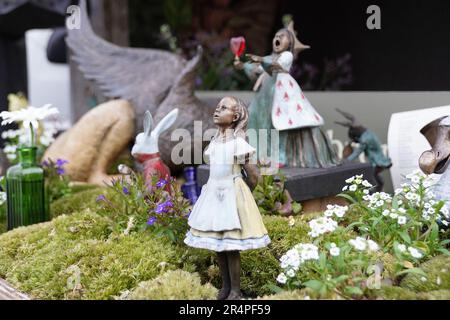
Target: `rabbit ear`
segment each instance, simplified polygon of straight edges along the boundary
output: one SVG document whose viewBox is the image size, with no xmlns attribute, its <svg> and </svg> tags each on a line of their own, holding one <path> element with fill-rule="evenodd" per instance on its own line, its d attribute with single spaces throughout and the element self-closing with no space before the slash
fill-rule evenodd
<svg viewBox="0 0 450 320">
<path fill-rule="evenodd" d="M 173 125 L 177 118 L 178 114 L 178 109 L 176 108 L 173 110 L 164 117 L 156 126 L 153 132 L 157 136 L 158 136 L 162 133 L 167 130 Z"/>
<path fill-rule="evenodd" d="M 151 132 L 153 125 L 153 119 L 151 114 L 150 111 L 146 111 L 144 117 L 143 125 L 144 127 L 144 134 L 145 136 L 149 136 Z"/>
</svg>

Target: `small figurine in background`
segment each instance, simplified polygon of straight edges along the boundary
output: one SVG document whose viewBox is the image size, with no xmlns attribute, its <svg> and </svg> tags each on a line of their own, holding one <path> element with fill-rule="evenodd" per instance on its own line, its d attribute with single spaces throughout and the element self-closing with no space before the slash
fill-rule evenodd
<svg viewBox="0 0 450 320">
<path fill-rule="evenodd" d="M 384 155 L 379 140 L 375 134 L 357 122 L 354 116 L 339 109 L 335 109 L 349 121 L 347 122 L 342 122 L 336 121 L 335 123 L 349 128 L 348 135 L 352 142 L 358 143 L 359 147 L 354 151 L 350 144 L 345 147 L 343 157 L 348 161 L 354 161 L 363 152 L 374 168 L 374 174 L 377 184 L 375 187 L 375 191 L 383 191 L 384 181 L 381 176 L 381 172 L 386 169 L 389 169 L 392 165 L 391 159 Z"/>
<path fill-rule="evenodd" d="M 138 134 L 134 145 L 131 152 L 132 156 L 136 159 L 138 163 L 142 164 L 144 173 L 145 180 L 150 186 L 152 183 L 152 176 L 156 175 L 161 179 L 170 179 L 170 170 L 166 164 L 162 161 L 159 153 L 158 140 L 160 134 L 168 130 L 173 125 L 177 118 L 178 114 L 178 109 L 175 109 L 168 113 L 155 127 L 151 113 L 147 111 L 144 116 L 144 132 Z"/>
<path fill-rule="evenodd" d="M 239 60 L 239 49 L 232 50 L 235 54 L 234 67 L 239 70 L 243 69 L 250 78 L 258 77 L 253 90 L 257 92 L 249 108 L 249 129 L 269 129 L 267 136 L 267 149 L 271 150 L 271 128 L 279 131 L 279 166 L 315 168 L 323 168 L 335 166 L 339 163 L 331 142 L 321 129 L 324 123 L 323 119 L 307 99 L 296 81 L 289 73 L 294 60 L 299 52 L 309 48 L 297 40 L 292 21 L 287 28 L 279 30 L 273 38 L 273 54 L 263 57 L 247 54 L 250 62 L 243 63 Z M 258 154 L 259 160 L 266 156 L 266 150 L 259 150 L 262 143 L 258 142 Z M 235 44 L 234 48 L 241 48 Z"/>
<path fill-rule="evenodd" d="M 446 201 L 450 201 L 450 170 L 448 169 L 450 162 L 450 116 L 446 116 L 437 119 L 431 122 L 424 127 L 420 131 L 425 137 L 433 149 L 424 152 L 419 159 L 419 165 L 422 171 L 426 174 L 442 174 L 442 175 L 438 183 L 433 186 L 433 191 L 437 199 Z M 444 229 L 449 229 L 450 217 L 447 213 L 446 221 L 440 221 L 441 225 Z M 447 210 L 450 210 L 450 204 L 446 203 Z"/>
<path fill-rule="evenodd" d="M 245 141 L 248 116 L 246 107 L 242 101 L 233 97 L 225 97 L 219 103 L 214 113 L 214 122 L 219 129 L 204 153 L 210 161 L 210 174 L 208 182 L 203 188 L 200 196 L 193 208 L 189 218 L 190 231 L 186 234 L 185 243 L 192 247 L 212 250 L 217 252 L 218 261 L 223 283 L 218 295 L 218 300 L 236 300 L 242 297 L 240 289 L 240 251 L 265 247 L 271 242 L 269 238 L 257 205 L 249 188 L 244 181 L 241 172 L 243 167 L 250 183 L 253 187 L 259 179 L 254 167 L 249 160 L 256 150 Z"/>
</svg>

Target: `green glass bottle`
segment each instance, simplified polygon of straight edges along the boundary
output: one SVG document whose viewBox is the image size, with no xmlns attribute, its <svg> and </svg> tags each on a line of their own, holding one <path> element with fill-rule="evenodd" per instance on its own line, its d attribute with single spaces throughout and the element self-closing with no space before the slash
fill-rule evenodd
<svg viewBox="0 0 450 320">
<path fill-rule="evenodd" d="M 50 220 L 49 219 L 49 206 L 47 202 L 44 171 L 37 163 L 36 159 L 37 147 L 26 147 L 18 149 L 19 163 L 9 168 L 6 175 L 7 206 L 8 214 L 8 231 L 20 226 L 25 226 Z"/>
</svg>

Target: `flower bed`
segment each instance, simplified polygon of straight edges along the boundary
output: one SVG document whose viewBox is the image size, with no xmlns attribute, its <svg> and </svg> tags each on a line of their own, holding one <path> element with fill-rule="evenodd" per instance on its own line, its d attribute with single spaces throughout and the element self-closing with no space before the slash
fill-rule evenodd
<svg viewBox="0 0 450 320">
<path fill-rule="evenodd" d="M 420 202 L 417 209 L 417 199 L 410 199 L 411 203 L 399 205 L 397 201 L 411 191 L 398 191 L 396 196 L 376 194 L 370 196 L 358 177 L 348 183 L 358 185 L 345 195 L 351 202 L 347 208 L 334 206 L 322 213 L 287 218 L 276 216 L 263 216 L 272 241 L 267 249 L 244 252 L 242 256 L 242 289 L 248 297 L 268 299 L 380 299 L 448 299 L 450 294 L 449 263 L 443 240 L 447 235 L 441 232 L 435 235 L 435 221 L 425 201 Z M 147 223 L 158 209 L 158 201 L 168 201 L 164 192 L 150 205 L 151 209 L 141 213 L 141 218 L 135 218 L 147 227 L 144 231 L 138 224 L 131 226 L 118 211 L 108 210 L 99 194 L 115 205 L 124 204 L 135 191 L 131 185 L 125 191 L 120 183 L 113 188 L 98 188 L 76 192 L 52 203 L 53 221 L 22 228 L 0 235 L 0 276 L 33 298 L 50 299 L 213 299 L 220 284 L 220 276 L 213 252 L 189 248 Z M 390 216 L 393 210 L 400 212 L 405 207 L 406 223 Z M 382 266 L 380 289 L 377 289 L 375 266 Z M 432 206 L 435 210 L 434 215 L 443 210 L 436 201 Z M 417 238 L 413 223 L 422 223 Z M 193 295 L 187 296 L 186 287 L 192 287 Z M 181 202 L 165 209 L 174 211 Z M 384 198 L 382 206 L 373 199 Z M 161 283 L 166 283 L 165 290 L 160 290 Z M 392 241 L 385 237 L 395 234 Z M 286 280 L 279 276 L 283 272 Z M 424 191 L 424 197 L 431 196 Z M 389 209 L 389 215 L 382 213 Z"/>
</svg>

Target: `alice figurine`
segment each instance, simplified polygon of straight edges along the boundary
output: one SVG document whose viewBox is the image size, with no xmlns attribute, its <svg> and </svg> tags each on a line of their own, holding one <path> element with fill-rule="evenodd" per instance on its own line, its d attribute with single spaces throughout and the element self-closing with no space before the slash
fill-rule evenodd
<svg viewBox="0 0 450 320">
<path fill-rule="evenodd" d="M 259 76 L 253 89 L 257 92 L 249 108 L 249 129 L 259 130 L 264 129 L 268 130 L 266 146 L 269 150 L 262 150 L 258 147 L 258 156 L 259 160 L 269 155 L 271 148 L 271 129 L 276 129 L 279 134 L 279 167 L 327 168 L 338 164 L 337 156 L 328 137 L 322 132 L 321 127 L 324 123 L 323 119 L 307 99 L 296 81 L 289 73 L 295 57 L 300 51 L 310 48 L 297 40 L 292 20 L 287 27 L 278 31 L 273 39 L 273 51 L 271 55 L 263 57 L 250 54 L 245 55 L 251 60 L 245 63 L 241 62 L 237 55 L 234 64 L 235 68 L 239 70 L 243 69 L 249 78 L 255 78 Z M 265 145 L 258 141 L 258 146 Z"/>
<path fill-rule="evenodd" d="M 222 279 L 222 287 L 219 291 L 217 299 L 222 300 L 236 300 L 242 297 L 240 289 L 240 251 L 262 248 L 269 244 L 270 240 L 257 205 L 249 188 L 243 178 L 242 171 L 244 171 L 250 186 L 254 187 L 258 180 L 256 166 L 252 164 L 252 157 L 256 151 L 253 147 L 246 142 L 246 129 L 248 121 L 248 113 L 245 104 L 239 99 L 232 97 L 225 97 L 219 103 L 214 113 L 214 122 L 218 129 L 204 153 L 210 164 L 210 174 L 208 182 L 203 186 L 200 196 L 194 206 L 188 220 L 190 228 L 184 241 L 187 245 L 192 247 L 211 250 L 217 252 L 218 263 Z"/>
</svg>

